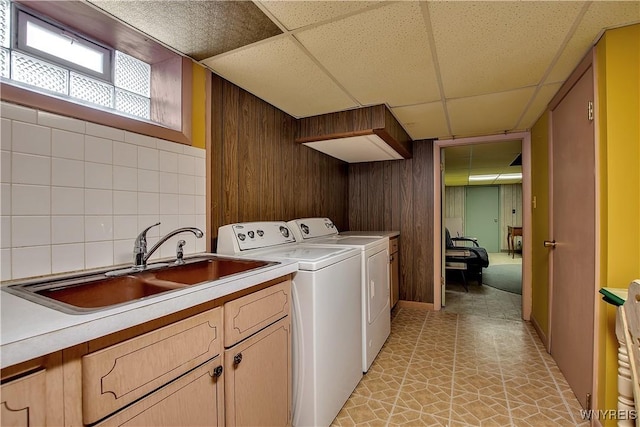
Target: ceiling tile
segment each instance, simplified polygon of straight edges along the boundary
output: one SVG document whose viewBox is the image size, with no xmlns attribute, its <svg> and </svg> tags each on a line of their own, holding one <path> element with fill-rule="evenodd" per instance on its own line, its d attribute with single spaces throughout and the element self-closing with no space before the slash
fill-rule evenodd
<svg viewBox="0 0 640 427">
<path fill-rule="evenodd" d="M 241 47 L 283 33 L 253 2 L 244 1 L 177 1 L 171 0 L 153 1 L 90 0 L 91 3 L 159 41 L 190 57 L 199 60 Z"/>
<path fill-rule="evenodd" d="M 443 106 L 441 102 L 430 103 L 401 107 L 396 107 L 391 109 L 393 113 L 413 140 L 425 139 L 448 136 L 449 134 L 444 111 Z"/>
<path fill-rule="evenodd" d="M 420 5 L 414 2 L 399 2 L 370 10 L 330 23 L 299 32 L 295 36 L 324 67 L 342 84 L 345 89 L 363 105 L 387 103 L 390 107 L 428 102 L 439 99 L 439 92 L 425 25 Z"/>
<path fill-rule="evenodd" d="M 380 3 L 376 1 L 259 1 L 285 28 L 292 30 L 320 22 L 332 19 L 367 8 Z"/>
<path fill-rule="evenodd" d="M 429 2 L 429 10 L 446 99 L 502 91 L 539 84 L 569 31 L 584 2 L 536 2 L 494 1 L 462 2 Z"/>
<path fill-rule="evenodd" d="M 603 28 L 632 24 L 640 22 L 640 1 L 597 1 L 591 3 L 572 37 L 548 76 L 544 83 L 561 82 L 566 80 L 575 67 L 593 45 L 596 37 Z"/>
<path fill-rule="evenodd" d="M 536 94 L 532 102 L 523 116 L 518 125 L 518 128 L 525 129 L 531 129 L 539 117 L 543 114 L 552 98 L 558 91 L 562 85 L 561 83 L 547 85 L 541 86 L 539 90 Z"/>
<path fill-rule="evenodd" d="M 515 130 L 515 126 L 525 106 L 534 92 L 534 88 L 525 88 L 511 91 L 458 99 L 447 101 L 447 106 L 453 134 L 458 137 L 463 136 L 493 134 Z"/>
<path fill-rule="evenodd" d="M 353 108 L 357 105 L 288 37 L 280 37 L 250 47 L 208 59 L 202 62 L 221 76 L 286 112 L 298 118 Z"/>
</svg>

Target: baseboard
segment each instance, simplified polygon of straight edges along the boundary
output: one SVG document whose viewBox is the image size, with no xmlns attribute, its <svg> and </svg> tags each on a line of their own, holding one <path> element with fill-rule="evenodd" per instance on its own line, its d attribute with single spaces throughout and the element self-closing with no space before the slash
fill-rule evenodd
<svg viewBox="0 0 640 427">
<path fill-rule="evenodd" d="M 548 339 L 546 335 L 535 318 L 535 317 L 531 316 L 530 320 L 533 326 L 544 345 L 548 353 L 549 351 L 549 346 Z"/>
<path fill-rule="evenodd" d="M 400 300 L 396 303 L 399 308 L 405 308 L 418 309 L 434 311 L 434 304 L 432 303 L 428 303 L 412 301 Z"/>
</svg>

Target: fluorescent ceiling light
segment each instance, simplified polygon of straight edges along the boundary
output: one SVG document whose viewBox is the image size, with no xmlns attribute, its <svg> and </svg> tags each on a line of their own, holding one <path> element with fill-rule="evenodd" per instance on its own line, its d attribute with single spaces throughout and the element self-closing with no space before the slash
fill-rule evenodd
<svg viewBox="0 0 640 427">
<path fill-rule="evenodd" d="M 497 180 L 509 180 L 522 179 L 522 173 L 510 173 L 508 174 L 500 174 L 497 178 Z"/>
<path fill-rule="evenodd" d="M 469 181 L 492 181 L 498 178 L 498 174 L 491 174 L 489 175 L 470 175 L 469 177 Z"/>
</svg>

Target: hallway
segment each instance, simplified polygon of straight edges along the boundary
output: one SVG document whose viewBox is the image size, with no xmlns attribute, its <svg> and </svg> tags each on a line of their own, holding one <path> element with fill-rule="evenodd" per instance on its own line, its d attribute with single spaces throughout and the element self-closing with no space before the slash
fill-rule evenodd
<svg viewBox="0 0 640 427">
<path fill-rule="evenodd" d="M 336 426 L 363 426 L 396 425 L 421 426 L 589 426 L 580 418 L 580 406 L 551 357 L 545 350 L 531 325 L 523 321 L 468 314 L 428 311 L 395 307 L 393 312 L 391 335 L 369 372 L 364 377 L 332 424 Z"/>
</svg>

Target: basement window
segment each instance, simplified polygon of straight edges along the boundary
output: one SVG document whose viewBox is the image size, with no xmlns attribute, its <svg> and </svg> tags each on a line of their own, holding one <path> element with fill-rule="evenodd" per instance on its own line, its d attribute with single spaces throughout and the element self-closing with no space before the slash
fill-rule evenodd
<svg viewBox="0 0 640 427">
<path fill-rule="evenodd" d="M 151 120 L 151 66 L 129 55 L 94 41 L 89 37 L 39 15 L 21 5 L 8 0 L 0 0 L 0 37 L 1 45 L 0 68 L 3 78 L 30 90 L 57 97 L 94 108 L 117 112 L 119 114 L 145 120 Z"/>
</svg>

